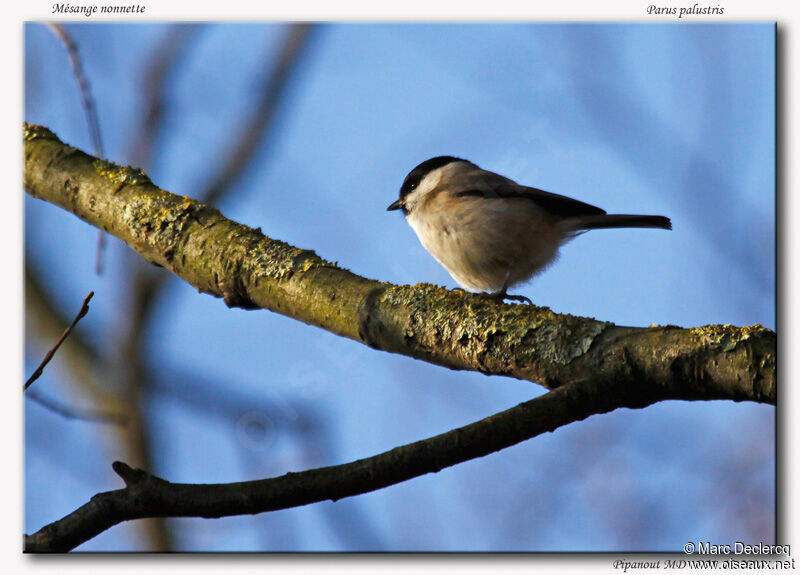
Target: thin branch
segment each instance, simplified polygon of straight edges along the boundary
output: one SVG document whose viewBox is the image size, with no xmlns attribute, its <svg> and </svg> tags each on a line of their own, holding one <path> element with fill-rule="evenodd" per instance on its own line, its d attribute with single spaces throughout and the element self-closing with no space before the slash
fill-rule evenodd
<svg viewBox="0 0 800 575">
<path fill-rule="evenodd" d="M 243 393 L 234 382 L 208 379 L 201 374 L 175 366 L 165 366 L 162 361 L 155 369 L 148 369 L 147 379 L 150 383 L 147 390 L 148 397 L 177 401 L 185 408 L 202 416 L 222 419 L 228 425 L 243 414 L 254 411 L 266 414 L 275 422 L 283 433 L 306 436 L 317 446 L 325 431 L 316 427 L 323 415 L 314 412 L 311 404 L 291 402 L 277 392 L 264 396 Z M 75 329 L 58 351 L 60 360 L 68 363 L 71 380 L 80 385 L 79 391 L 90 396 L 95 406 L 88 409 L 64 408 L 69 411 L 105 414 L 121 419 L 127 416 L 117 415 L 126 408 L 105 378 L 100 384 L 92 380 L 101 379 L 97 372 L 105 374 L 111 369 L 98 351 Z M 30 261 L 25 261 L 25 280 L 26 332 L 36 331 L 38 337 L 55 339 L 60 336 L 69 319 L 63 316 L 43 290 L 35 271 L 30 268 Z M 28 389 L 25 395 L 33 400 L 35 389 Z M 56 402 L 40 395 L 44 402 Z"/>
<path fill-rule="evenodd" d="M 63 333 L 64 326 L 70 322 L 70 318 L 64 316 L 53 300 L 49 291 L 45 290 L 42 279 L 32 265 L 31 260 L 26 254 L 24 269 L 24 295 L 26 332 L 35 331 L 44 340 L 55 339 Z M 89 365 L 103 361 L 97 348 L 84 337 L 81 332 L 77 331 L 72 334 L 60 351 L 62 357 L 67 356 L 78 379 L 88 380 Z"/>
<path fill-rule="evenodd" d="M 37 393 L 34 389 L 26 393 L 26 397 L 32 400 L 47 409 L 65 418 L 94 422 L 115 424 L 125 426 L 128 419 L 125 415 L 96 410 L 81 408 L 67 406 L 56 400 Z"/>
<path fill-rule="evenodd" d="M 33 382 L 41 376 L 44 368 L 70 333 L 80 320 L 88 313 L 89 309 L 88 304 L 94 294 L 92 290 L 85 298 L 81 307 L 77 315 L 71 324 L 65 330 L 53 348 L 50 349 L 41 363 L 25 383 L 23 390 L 27 390 Z"/>
<path fill-rule="evenodd" d="M 127 485 L 124 489 L 97 494 L 86 504 L 59 520 L 44 527 L 25 539 L 25 552 L 62 552 L 70 550 L 120 522 L 148 517 L 218 517 L 259 513 L 301 506 L 325 500 L 337 501 L 342 498 L 370 492 L 492 453 L 592 415 L 609 412 L 619 407 L 643 407 L 661 399 L 656 394 L 645 398 L 639 391 L 612 381 L 599 385 L 587 380 L 570 384 L 512 408 L 463 427 L 364 459 L 345 464 L 314 469 L 267 479 L 227 484 L 181 484 L 169 482 L 117 461 L 112 467 Z"/>
<path fill-rule="evenodd" d="M 52 22 L 45 25 L 59 38 L 66 50 L 72 66 L 74 76 L 77 82 L 92 142 L 94 154 L 102 158 L 103 154 L 102 140 L 97 112 L 89 81 L 84 71 L 77 45 L 64 26 L 58 23 Z"/>
<path fill-rule="evenodd" d="M 94 100 L 88 78 L 84 71 L 81 58 L 76 44 L 64 26 L 58 23 L 53 22 L 45 24 L 60 40 L 65 47 L 72 66 L 74 76 L 77 82 L 88 127 L 93 145 L 94 156 L 104 157 L 99 121 Z M 105 233 L 99 229 L 97 242 L 95 268 L 97 275 L 101 275 L 103 267 L 103 258 L 106 242 Z"/>
<path fill-rule="evenodd" d="M 584 378 L 635 383 L 644 390 L 659 388 L 676 399 L 728 399 L 776 403 L 776 333 L 762 327 L 707 326 L 687 329 L 672 326 L 641 328 L 617 326 L 609 322 L 555 313 L 542 307 L 504 305 L 429 285 L 397 286 L 361 277 L 321 258 L 315 254 L 266 237 L 260 231 L 228 220 L 210 206 L 160 190 L 140 171 L 98 160 L 64 144 L 47 128 L 25 125 L 25 187 L 32 196 L 46 200 L 115 235 L 151 262 L 165 267 L 201 291 L 223 298 L 228 307 L 268 309 L 374 347 L 452 368 L 500 374 L 533 381 L 551 389 Z"/>
</svg>

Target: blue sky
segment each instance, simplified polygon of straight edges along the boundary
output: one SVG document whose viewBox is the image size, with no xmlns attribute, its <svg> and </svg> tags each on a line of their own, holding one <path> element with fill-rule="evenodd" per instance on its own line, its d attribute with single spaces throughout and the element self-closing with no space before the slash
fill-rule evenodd
<svg viewBox="0 0 800 575">
<path fill-rule="evenodd" d="M 430 156 L 457 155 L 526 184 L 587 201 L 611 212 L 664 214 L 672 218 L 674 230 L 598 230 L 568 243 L 556 265 L 517 291 L 554 310 L 630 325 L 775 324 L 775 27 L 771 24 L 328 24 L 314 31 L 267 143 L 219 207 L 226 216 L 334 261 L 364 276 L 397 283 L 428 282 L 455 288 L 454 282 L 423 248 L 398 213 L 385 211 L 410 168 Z M 201 550 L 680 550 L 687 540 L 770 542 L 774 537 L 774 408 L 727 402 L 667 402 L 641 410 L 621 410 L 572 425 L 485 458 L 357 498 L 247 518 L 176 521 L 181 548 Z M 448 370 L 370 349 L 269 312 L 240 312 L 173 279 L 147 332 L 150 363 L 173 388 L 150 399 L 156 473 L 170 480 L 201 482 L 234 481 L 351 461 L 472 422 L 543 392 L 529 382 Z M 157 186 L 192 198 L 215 171 L 258 95 L 258 77 L 272 61 L 286 29 L 281 24 L 204 24 L 167 86 L 165 126 L 148 173 Z M 109 241 L 107 274 L 93 275 L 96 231 L 59 209 L 25 197 L 25 255 L 65 314 L 71 315 L 91 288 L 97 293 L 81 329 L 109 357 L 124 325 L 128 269 L 136 257 L 115 239 Z M 119 454 L 108 426 L 65 420 L 26 401 L 26 531 L 34 530 L 74 509 L 95 493 L 120 485 L 109 465 Z M 168 25 L 70 24 L 92 86 L 108 159 L 130 164 L 131 143 L 141 120 L 142 69 Z M 88 151 L 92 147 L 64 48 L 44 25 L 25 26 L 25 120 L 50 126 L 64 141 Z M 225 418 L 187 405 L 198 381 L 215 392 L 213 403 L 238 398 L 254 407 Z M 55 362 L 36 387 L 75 405 L 85 401 L 68 382 L 70 373 Z M 122 525 L 84 545 L 84 549 L 139 549 L 136 530 Z M 26 346 L 26 373 L 31 372 L 46 348 L 31 335 Z M 245 432 L 252 421 L 275 431 L 254 444 Z M 321 432 L 307 437 L 295 429 L 299 412 Z"/>
</svg>

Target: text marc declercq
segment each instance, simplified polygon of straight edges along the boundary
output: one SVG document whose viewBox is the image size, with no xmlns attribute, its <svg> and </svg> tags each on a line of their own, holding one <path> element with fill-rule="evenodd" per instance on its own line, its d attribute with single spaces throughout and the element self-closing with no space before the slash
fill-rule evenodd
<svg viewBox="0 0 800 575">
<path fill-rule="evenodd" d="M 697 542 L 695 554 L 722 555 L 728 555 L 732 554 L 737 555 L 790 555 L 790 545 L 767 545 L 760 543 L 753 545 L 748 545 L 741 542 L 735 542 L 733 546 L 712 544 L 708 541 L 704 542 Z"/>
</svg>

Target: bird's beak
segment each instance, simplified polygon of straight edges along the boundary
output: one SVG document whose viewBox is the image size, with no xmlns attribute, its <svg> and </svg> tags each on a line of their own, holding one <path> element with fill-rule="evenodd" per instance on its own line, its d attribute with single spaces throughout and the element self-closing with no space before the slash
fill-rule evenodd
<svg viewBox="0 0 800 575">
<path fill-rule="evenodd" d="M 397 200 L 390 205 L 388 206 L 387 211 L 391 211 L 395 210 L 402 209 L 403 205 L 403 203 L 402 198 Z"/>
</svg>

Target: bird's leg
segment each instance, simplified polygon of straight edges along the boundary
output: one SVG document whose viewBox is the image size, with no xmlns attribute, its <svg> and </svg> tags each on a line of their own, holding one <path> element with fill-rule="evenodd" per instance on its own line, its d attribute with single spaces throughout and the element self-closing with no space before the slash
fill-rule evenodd
<svg viewBox="0 0 800 575">
<path fill-rule="evenodd" d="M 511 295 L 507 294 L 508 284 L 515 264 L 509 266 L 501 291 L 492 294 L 488 293 L 479 294 L 482 296 L 490 299 L 494 299 L 503 302 L 506 300 L 524 302 L 530 305 L 533 305 L 532 301 L 527 297 L 520 295 Z"/>
</svg>

